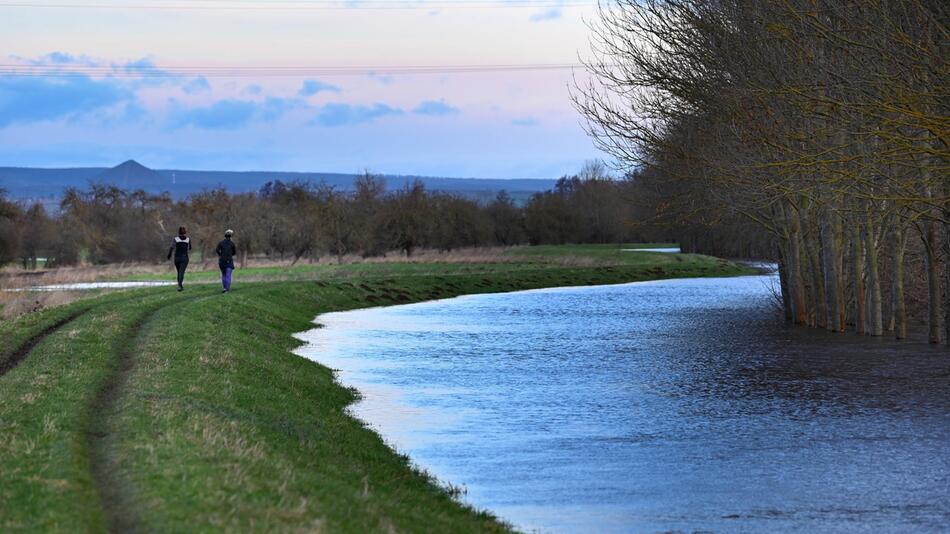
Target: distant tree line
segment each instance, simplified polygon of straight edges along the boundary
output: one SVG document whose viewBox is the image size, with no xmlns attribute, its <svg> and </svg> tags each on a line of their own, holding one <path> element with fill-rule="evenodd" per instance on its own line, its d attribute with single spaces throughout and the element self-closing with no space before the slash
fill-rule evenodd
<svg viewBox="0 0 950 534">
<path fill-rule="evenodd" d="M 451 251 L 459 248 L 529 244 L 616 243 L 637 238 L 644 232 L 633 224 L 636 214 L 627 199 L 630 180 L 613 180 L 601 164 L 590 163 L 578 175 L 562 177 L 551 191 L 536 194 L 522 206 L 501 191 L 493 201 L 484 203 L 448 193 L 427 191 L 419 181 L 388 192 L 383 178 L 365 173 L 354 182 L 354 191 L 342 191 L 326 185 L 301 182 L 269 182 L 256 193 L 232 194 L 221 188 L 195 194 L 182 201 L 173 201 L 168 194 L 154 195 L 139 191 L 126 191 L 109 184 L 91 184 L 87 189 L 66 189 L 56 213 L 49 213 L 40 205 L 23 206 L 0 198 L 0 263 L 18 262 L 25 268 L 37 268 L 37 258 L 46 258 L 48 266 L 158 261 L 163 258 L 170 240 L 180 225 L 187 227 L 197 250 L 209 258 L 226 227 L 235 230 L 241 262 L 246 264 L 248 255 L 296 261 L 348 255 L 377 256 L 395 253 L 410 256 L 420 249 Z"/>
<path fill-rule="evenodd" d="M 588 65 L 592 81 L 577 86 L 574 102 L 588 120 L 590 132 L 602 148 L 638 175 L 637 199 L 652 203 L 652 217 L 677 227 L 685 245 L 713 253 L 746 247 L 772 246 L 779 263 L 782 299 L 787 320 L 839 332 L 849 330 L 877 336 L 891 330 L 897 338 L 906 338 L 909 318 L 921 312 L 931 341 L 950 340 L 950 172 L 948 165 L 950 134 L 950 2 L 938 0 L 618 0 L 603 4 L 592 42 L 596 55 Z"/>
</svg>

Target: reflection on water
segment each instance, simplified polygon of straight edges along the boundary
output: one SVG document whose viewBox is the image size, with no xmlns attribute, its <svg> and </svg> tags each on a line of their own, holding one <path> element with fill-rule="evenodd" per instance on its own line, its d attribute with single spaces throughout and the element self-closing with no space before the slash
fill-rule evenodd
<svg viewBox="0 0 950 534">
<path fill-rule="evenodd" d="M 322 315 L 316 321 L 327 326 L 300 335 L 308 344 L 298 353 L 341 371 L 340 379 L 366 395 L 353 411 L 402 451 L 443 480 L 468 488 L 467 501 L 525 528 L 546 531 L 864 531 L 941 531 L 950 523 L 950 361 L 943 349 L 781 327 L 769 305 L 771 276 L 683 280 L 473 296 L 427 303 Z"/>
</svg>

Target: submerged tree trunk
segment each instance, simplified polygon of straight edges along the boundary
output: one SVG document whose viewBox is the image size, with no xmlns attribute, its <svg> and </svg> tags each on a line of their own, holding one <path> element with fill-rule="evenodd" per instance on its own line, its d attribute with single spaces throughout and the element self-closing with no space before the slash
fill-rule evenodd
<svg viewBox="0 0 950 534">
<path fill-rule="evenodd" d="M 827 313 L 827 302 L 825 282 L 822 270 L 820 257 L 821 247 L 816 235 L 813 231 L 810 238 L 806 242 L 809 260 L 812 300 L 811 312 L 809 316 L 809 325 L 826 329 L 828 320 Z"/>
<path fill-rule="evenodd" d="M 892 289 L 892 315 L 893 329 L 896 339 L 907 339 L 907 319 L 904 295 L 904 260 L 906 237 L 901 221 L 897 220 L 894 224 L 893 234 L 894 238 L 893 274 Z"/>
<path fill-rule="evenodd" d="M 864 272 L 865 255 L 864 246 L 864 241 L 859 230 L 854 230 L 852 240 L 852 268 L 854 303 L 855 316 L 854 319 L 856 333 L 861 334 L 865 334 L 866 316 Z"/>
<path fill-rule="evenodd" d="M 940 275 L 938 271 L 937 250 L 938 243 L 936 223 L 927 220 L 924 224 L 924 233 L 925 263 L 928 281 L 928 338 L 931 343 L 941 343 L 940 312 L 941 295 L 940 286 Z"/>
<path fill-rule="evenodd" d="M 866 333 L 873 336 L 883 336 L 883 322 L 882 301 L 878 257 L 879 242 L 875 225 L 869 220 L 865 233 L 866 242 L 865 247 L 868 299 L 867 324 Z"/>
<path fill-rule="evenodd" d="M 944 339 L 949 346 L 950 344 L 950 230 L 947 223 L 942 223 L 944 231 L 943 241 L 944 245 L 944 290 L 943 294 L 944 328 Z M 945 209 L 944 214 L 945 220 L 950 214 Z"/>
<path fill-rule="evenodd" d="M 833 332 L 843 332 L 845 328 L 845 321 L 846 315 L 844 299 L 844 284 L 842 278 L 843 271 L 841 262 L 843 245 L 842 219 L 829 208 L 825 213 L 821 223 L 822 272 L 824 280 L 826 299 L 826 311 L 827 315 L 826 328 Z"/>
<path fill-rule="evenodd" d="M 806 324 L 807 313 L 805 301 L 803 275 L 802 276 L 801 227 L 798 212 L 791 208 L 789 215 L 789 252 L 788 256 L 789 272 L 789 291 L 792 302 L 793 320 L 794 324 L 801 325 Z"/>
<path fill-rule="evenodd" d="M 950 223 L 944 222 L 943 226 L 943 327 L 944 331 L 943 338 L 947 343 L 950 347 Z M 950 221 L 950 205 L 943 209 L 943 215 L 944 221 Z M 944 185 L 945 196 L 950 198 L 950 185 Z"/>
<path fill-rule="evenodd" d="M 778 247 L 778 271 L 782 304 L 784 315 L 786 322 L 792 322 L 794 317 L 791 305 L 788 280 L 788 268 L 786 258 L 785 248 L 781 243 Z"/>
</svg>

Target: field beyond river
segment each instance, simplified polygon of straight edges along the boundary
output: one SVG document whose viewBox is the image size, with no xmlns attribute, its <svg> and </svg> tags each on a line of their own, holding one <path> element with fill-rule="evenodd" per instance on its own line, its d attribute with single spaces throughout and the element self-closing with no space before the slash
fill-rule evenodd
<svg viewBox="0 0 950 534">
<path fill-rule="evenodd" d="M 299 344 L 290 334 L 311 328 L 314 316 L 328 312 L 473 294 L 548 287 L 609 284 L 657 279 L 750 274 L 753 269 L 707 256 L 626 251 L 634 245 L 513 248 L 487 256 L 421 257 L 413 261 L 259 267 L 236 271 L 233 293 L 221 295 L 212 269 L 192 273 L 182 294 L 170 286 L 81 294 L 76 301 L 0 321 L 0 435 L 0 530 L 314 531 L 507 531 L 510 527 L 488 514 L 459 503 L 454 489 L 419 471 L 346 411 L 356 394 L 335 382 L 331 370 L 289 352 Z M 167 273 L 112 272 L 107 279 L 163 279 Z"/>
</svg>

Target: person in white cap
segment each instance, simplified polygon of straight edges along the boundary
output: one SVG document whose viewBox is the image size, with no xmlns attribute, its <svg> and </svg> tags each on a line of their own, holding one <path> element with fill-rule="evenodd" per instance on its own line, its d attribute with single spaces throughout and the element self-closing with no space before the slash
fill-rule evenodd
<svg viewBox="0 0 950 534">
<path fill-rule="evenodd" d="M 229 229 L 225 233 L 225 239 L 219 242 L 216 248 L 216 252 L 219 258 L 219 265 L 222 275 L 222 282 L 223 288 L 222 293 L 226 293 L 230 291 L 232 274 L 234 267 L 234 263 L 233 259 L 237 252 L 235 244 L 232 240 L 233 230 Z"/>
</svg>

